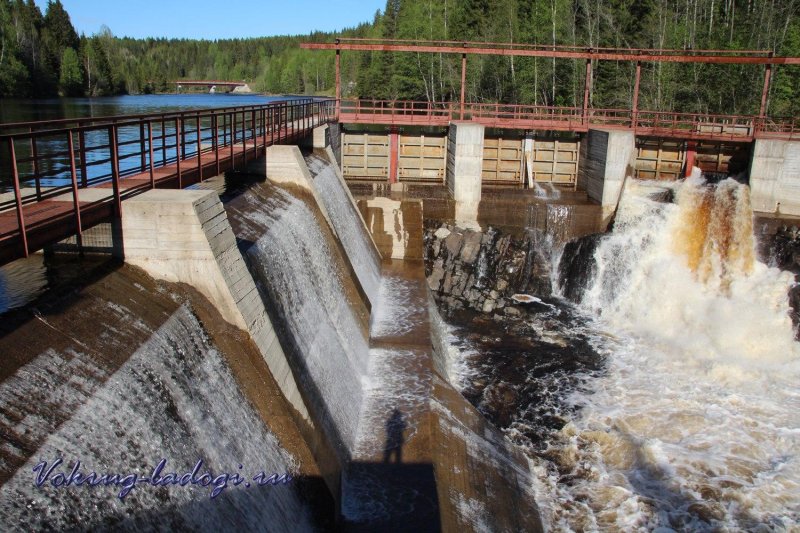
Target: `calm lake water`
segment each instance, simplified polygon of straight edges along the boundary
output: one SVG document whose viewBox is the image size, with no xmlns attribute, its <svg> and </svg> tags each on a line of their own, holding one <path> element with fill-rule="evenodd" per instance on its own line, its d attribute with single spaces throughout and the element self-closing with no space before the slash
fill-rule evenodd
<svg viewBox="0 0 800 533">
<path fill-rule="evenodd" d="M 152 113 L 170 110 L 212 108 L 262 104 L 274 101 L 284 100 L 291 97 L 279 96 L 218 94 L 162 94 L 92 98 L 61 98 L 36 100 L 26 99 L 0 99 L 0 123 L 68 118 L 89 117 Z"/>
<path fill-rule="evenodd" d="M 296 96 L 280 96 L 213 94 L 164 94 L 95 98 L 74 98 L 31 100 L 21 99 L 0 99 L 0 123 L 11 123 L 69 118 L 115 116 L 255 105 L 300 98 Z M 30 142 L 22 140 L 15 143 L 21 187 L 34 188 L 36 176 L 41 187 L 67 186 L 70 182 L 70 163 L 68 155 L 67 135 L 39 137 L 36 148 L 39 159 L 38 170 L 30 162 L 33 148 Z M 110 151 L 106 148 L 109 143 L 107 131 L 101 129 L 86 132 L 86 148 L 87 178 L 91 181 L 110 179 Z M 121 174 L 140 171 L 139 143 L 125 144 L 140 139 L 139 126 L 125 126 L 118 129 L 118 141 L 120 145 L 120 170 Z M 160 125 L 154 123 L 154 162 L 157 167 L 166 160 L 174 160 L 176 154 L 174 146 L 174 122 L 166 122 L 164 126 L 167 137 L 163 140 L 158 138 L 161 134 Z M 12 191 L 13 185 L 9 148 L 4 141 L 0 147 L 0 193 Z M 194 123 L 190 121 L 185 125 L 183 141 L 187 151 L 194 150 L 197 139 Z M 209 129 L 202 133 L 201 142 L 210 143 L 212 134 Z"/>
</svg>

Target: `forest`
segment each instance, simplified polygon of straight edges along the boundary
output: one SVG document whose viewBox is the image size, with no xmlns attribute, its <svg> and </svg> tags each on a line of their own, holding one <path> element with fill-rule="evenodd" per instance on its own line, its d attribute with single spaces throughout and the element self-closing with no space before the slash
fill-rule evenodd
<svg viewBox="0 0 800 533">
<path fill-rule="evenodd" d="M 202 40 L 116 37 L 106 26 L 93 36 L 78 35 L 60 0 L 50 0 L 43 14 L 32 0 L 0 0 L 0 97 L 96 96 L 170 91 L 172 79 L 219 79 L 245 81 L 256 91 L 274 94 L 333 94 L 334 64 L 332 52 L 300 50 L 300 42 L 329 42 L 339 37 L 497 42 L 563 46 L 697 50 L 766 50 L 780 56 L 800 56 L 800 0 L 391 0 L 367 22 L 337 33 L 312 32 L 306 35 L 220 40 Z M 752 114 L 758 111 L 765 67 L 761 66 L 643 63 L 639 109 L 697 112 Z M 460 98 L 460 57 L 441 54 L 342 52 L 343 96 L 445 102 Z M 561 59 L 470 56 L 468 62 L 467 101 L 577 106 L 582 104 L 585 66 L 581 61 Z M 591 106 L 598 108 L 630 108 L 635 67 L 632 63 L 603 61 L 593 64 Z M 800 115 L 800 66 L 779 66 L 774 69 L 768 107 L 770 116 Z"/>
</svg>

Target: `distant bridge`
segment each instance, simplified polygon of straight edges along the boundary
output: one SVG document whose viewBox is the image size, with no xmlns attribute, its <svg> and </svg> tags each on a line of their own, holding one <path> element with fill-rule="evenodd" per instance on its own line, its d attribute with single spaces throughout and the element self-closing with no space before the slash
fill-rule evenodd
<svg viewBox="0 0 800 533">
<path fill-rule="evenodd" d="M 249 85 L 245 82 L 210 80 L 176 80 L 169 83 L 175 84 L 180 87 L 183 86 L 201 86 L 210 87 L 214 86 L 219 87 L 228 87 L 232 88 L 239 87 L 243 87 Z"/>
</svg>

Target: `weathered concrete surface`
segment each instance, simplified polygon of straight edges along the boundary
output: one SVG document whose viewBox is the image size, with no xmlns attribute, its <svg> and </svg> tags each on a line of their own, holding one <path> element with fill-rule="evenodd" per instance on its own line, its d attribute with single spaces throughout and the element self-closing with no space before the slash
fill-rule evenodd
<svg viewBox="0 0 800 533">
<path fill-rule="evenodd" d="M 328 124 L 324 124 L 314 128 L 312 134 L 304 138 L 300 141 L 300 145 L 306 148 L 323 149 L 330 147 L 330 132 Z"/>
<path fill-rule="evenodd" d="M 458 222 L 465 226 L 471 223 L 477 224 L 477 215 L 481 197 L 484 136 L 485 126 L 476 123 L 466 122 L 452 122 L 449 129 L 446 180 L 447 187 L 456 203 L 456 215 Z"/>
<path fill-rule="evenodd" d="M 195 288 L 213 303 L 227 322 L 250 333 L 287 399 L 304 420 L 309 420 L 307 410 L 252 277 L 240 253 L 225 211 L 216 193 L 212 191 L 155 189 L 126 201 L 122 227 L 126 262 L 140 267 L 154 277 L 168 281 L 185 283 Z"/>
<path fill-rule="evenodd" d="M 750 172 L 751 202 L 754 211 L 786 215 L 800 215 L 800 142 L 757 139 L 755 143 Z"/>
<path fill-rule="evenodd" d="M 422 256 L 422 202 L 418 200 L 396 200 L 386 197 L 375 197 L 358 201 L 359 210 L 376 247 L 383 258 L 390 259 L 416 258 Z"/>
<path fill-rule="evenodd" d="M 600 203 L 603 209 L 603 216 L 606 221 L 613 215 L 619 200 L 626 177 L 631 176 L 635 154 L 635 134 L 631 131 L 590 129 L 580 147 L 580 164 L 578 172 L 578 188 L 585 190 L 590 198 Z"/>
<path fill-rule="evenodd" d="M 272 183 L 293 185 L 311 192 L 330 228 L 335 234 L 335 229 L 324 204 L 313 185 L 313 178 L 298 146 L 294 145 L 276 145 L 268 147 L 266 155 L 266 176 Z"/>
<path fill-rule="evenodd" d="M 475 531 L 541 531 L 542 527 L 531 485 L 527 459 L 506 440 L 501 432 L 489 424 L 462 395 L 448 383 L 442 340 L 432 326 L 422 254 L 423 241 L 421 202 L 378 197 L 358 202 L 379 247 L 385 242 L 384 214 L 377 206 L 391 206 L 393 219 L 402 224 L 408 244 L 404 249 L 403 260 L 384 260 L 383 271 L 384 281 L 400 304 L 388 304 L 389 313 L 382 313 L 379 321 L 386 324 L 383 328 L 373 325 L 371 344 L 378 351 L 393 351 L 391 357 L 373 360 L 384 380 L 372 385 L 380 391 L 376 403 L 365 408 L 365 416 L 385 448 L 366 455 L 348 473 L 348 491 L 364 487 L 362 496 L 371 497 L 377 506 L 402 507 L 397 498 L 405 494 L 414 496 L 413 502 L 406 495 L 407 506 L 419 505 L 420 517 L 433 516 L 430 503 L 421 506 L 421 494 L 439 510 L 434 520 L 421 521 L 416 517 L 408 523 L 400 511 L 360 523 L 354 530 Z M 402 411 L 402 461 L 393 464 L 392 409 Z M 467 261 L 475 262 L 480 251 L 481 233 L 470 233 L 466 246 L 460 239 L 455 254 Z M 413 213 L 401 209 L 415 204 Z M 385 431 L 378 428 L 382 419 Z"/>
<path fill-rule="evenodd" d="M 319 471 L 293 420 L 292 410 L 286 403 L 255 345 L 245 332 L 226 323 L 212 304 L 191 287 L 157 281 L 138 268 L 106 261 L 92 266 L 78 264 L 77 279 L 64 286 L 55 286 L 34 308 L 22 308 L 6 314 L 0 324 L 0 353 L 4 355 L 0 369 L 0 389 L 6 390 L 17 374 L 36 371 L 37 361 L 52 362 L 35 374 L 49 385 L 43 388 L 40 381 L 30 382 L 30 393 L 15 400 L 4 397 L 3 411 L 16 413 L 12 428 L 3 428 L 6 422 L 0 422 L 0 430 L 8 437 L 14 435 L 13 444 L 3 447 L 0 471 L 0 485 L 43 444 L 52 431 L 73 415 L 77 406 L 65 398 L 86 400 L 108 380 L 182 305 L 189 305 L 229 365 L 244 394 L 265 423 L 276 435 L 284 447 L 296 457 L 301 475 L 319 478 Z M 52 395 L 54 390 L 65 391 L 72 387 L 79 395 Z M 11 388 L 23 393 L 24 382 L 19 382 Z"/>
</svg>

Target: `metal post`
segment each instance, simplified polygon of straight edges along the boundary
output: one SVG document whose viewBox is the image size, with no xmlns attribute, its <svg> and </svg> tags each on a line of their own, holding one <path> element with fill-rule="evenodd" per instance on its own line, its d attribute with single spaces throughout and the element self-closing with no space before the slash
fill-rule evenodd
<svg viewBox="0 0 800 533">
<path fill-rule="evenodd" d="M 340 56 L 340 50 L 338 47 L 336 50 L 335 63 L 335 75 L 336 97 L 336 115 L 338 118 L 340 112 L 341 92 L 341 79 Z M 337 46 L 339 42 L 337 38 Z"/>
<path fill-rule="evenodd" d="M 147 124 L 148 132 L 148 141 L 149 163 L 149 171 L 151 188 L 154 189 L 155 188 L 153 150 L 153 142 L 152 125 L 152 121 L 148 120 Z"/>
<path fill-rule="evenodd" d="M 70 129 L 68 133 L 68 146 L 70 158 L 71 181 L 73 196 L 73 201 L 76 219 L 76 232 L 79 246 L 81 244 L 82 228 L 80 208 L 77 178 L 76 161 L 75 163 L 74 148 L 73 133 Z"/>
<path fill-rule="evenodd" d="M 13 137 L 9 137 L 8 140 L 11 164 L 16 206 L 18 225 L 23 246 L 24 257 L 29 257 L 29 253 L 26 230 L 21 196 L 18 169 L 16 159 Z"/>
<path fill-rule="evenodd" d="M 270 122 L 271 140 L 271 144 L 274 145 L 275 143 L 276 117 L 276 108 L 274 105 L 270 107 Z"/>
<path fill-rule="evenodd" d="M 30 144 L 32 159 L 34 178 L 36 193 L 37 201 L 41 201 L 41 186 L 39 176 L 38 154 L 37 147 L 36 139 L 33 133 L 33 129 L 32 126 L 29 130 L 30 134 L 31 132 Z"/>
<path fill-rule="evenodd" d="M 186 141 L 185 121 L 181 119 L 179 122 L 180 124 L 181 146 L 181 151 L 179 155 L 180 158 L 186 158 L 186 144 L 185 139 Z"/>
<path fill-rule="evenodd" d="M 117 125 L 113 125 L 109 127 L 108 132 L 110 139 L 109 144 L 111 148 L 112 179 L 112 183 L 114 199 L 115 215 L 118 220 L 122 216 L 120 184 L 119 167 L 118 140 L 117 139 Z"/>
<path fill-rule="evenodd" d="M 140 140 L 140 172 L 144 172 L 146 168 L 146 156 L 145 147 L 144 126 L 144 122 L 140 122 L 139 126 Z"/>
<path fill-rule="evenodd" d="M 183 189 L 182 184 L 181 157 L 182 147 L 181 134 L 183 129 L 182 122 L 179 118 L 175 117 L 176 155 L 177 173 L 179 189 Z"/>
<path fill-rule="evenodd" d="M 166 124 L 164 119 L 162 117 L 161 122 L 161 137 L 162 159 L 162 164 L 165 165 L 167 164 L 166 139 Z"/>
<path fill-rule="evenodd" d="M 257 158 L 257 144 L 256 121 L 256 113 L 253 108 L 251 111 L 251 129 L 253 144 L 253 159 Z"/>
<path fill-rule="evenodd" d="M 197 149 L 197 156 L 198 180 L 202 183 L 203 176 L 203 172 L 201 156 L 202 155 L 201 136 L 201 123 L 200 112 L 198 111 L 196 119 L 197 141 L 196 139 Z"/>
<path fill-rule="evenodd" d="M 80 155 L 81 175 L 81 187 L 88 187 L 88 181 L 86 155 L 85 132 L 81 127 L 79 134 L 79 151 Z"/>
<path fill-rule="evenodd" d="M 592 68 L 591 63 L 591 59 L 587 59 L 586 64 L 585 85 L 584 92 L 583 111 L 583 115 L 582 122 L 587 125 L 588 122 L 588 110 L 591 85 Z"/>
<path fill-rule="evenodd" d="M 265 153 L 266 153 L 267 143 L 267 108 L 261 108 L 262 133 L 262 139 Z"/>
<path fill-rule="evenodd" d="M 640 84 L 641 68 L 641 62 L 637 61 L 636 66 L 635 84 L 634 89 L 632 107 L 632 128 L 635 130 L 637 126 L 638 112 L 638 105 Z"/>
<path fill-rule="evenodd" d="M 214 132 L 212 142 L 213 147 L 215 156 L 215 161 L 216 175 L 220 175 L 220 165 L 219 154 L 220 146 L 219 148 L 218 129 L 218 116 L 215 112 L 212 117 L 212 123 Z"/>
<path fill-rule="evenodd" d="M 232 111 L 230 114 L 230 120 L 228 121 L 231 132 L 230 136 L 231 136 L 229 147 L 231 162 L 231 168 L 235 170 L 235 155 L 234 148 L 236 132 L 235 123 L 235 112 Z"/>
<path fill-rule="evenodd" d="M 688 141 L 687 144 L 686 158 L 685 171 L 685 177 L 691 176 L 692 170 L 695 165 L 696 151 L 696 141 Z"/>
<path fill-rule="evenodd" d="M 763 120 L 766 115 L 767 102 L 770 85 L 772 68 L 772 64 L 767 64 L 765 70 L 764 84 L 763 87 L 759 114 L 759 118 Z"/>
<path fill-rule="evenodd" d="M 463 52 L 462 57 L 461 82 L 460 101 L 460 117 L 463 121 L 465 117 L 465 92 L 466 76 L 467 54 Z"/>
<path fill-rule="evenodd" d="M 398 131 L 393 127 L 390 133 L 390 150 L 389 173 L 389 183 L 397 183 L 398 179 L 399 153 L 399 136 Z"/>
</svg>

